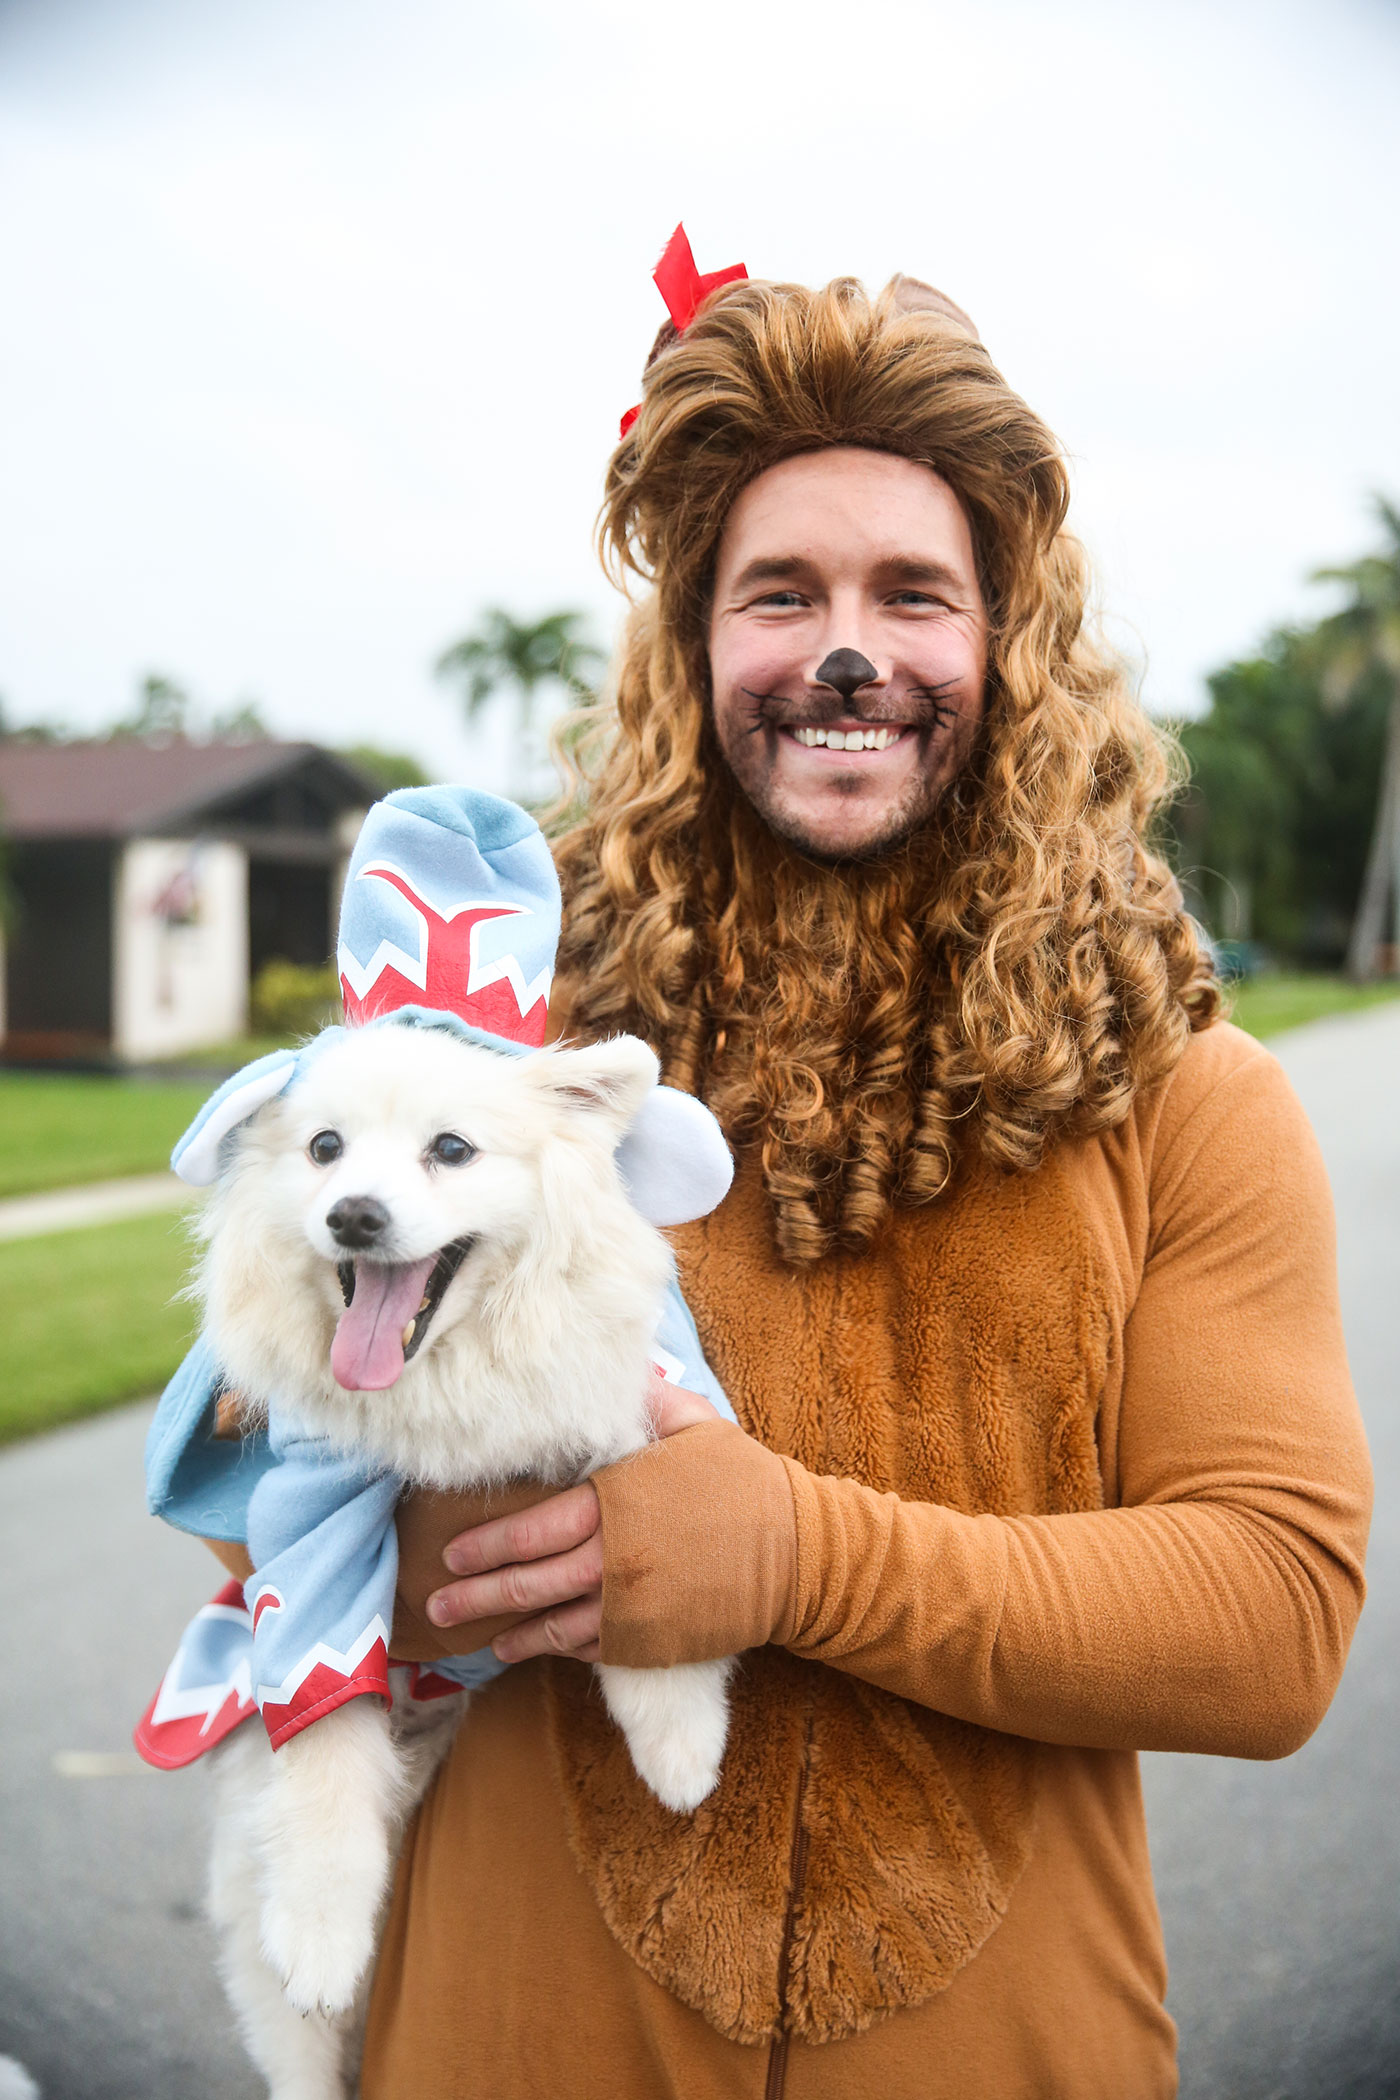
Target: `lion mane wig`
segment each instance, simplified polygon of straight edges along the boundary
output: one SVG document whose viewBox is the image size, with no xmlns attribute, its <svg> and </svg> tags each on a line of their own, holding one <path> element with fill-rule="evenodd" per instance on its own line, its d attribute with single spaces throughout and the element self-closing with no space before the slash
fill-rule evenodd
<svg viewBox="0 0 1400 2100">
<path fill-rule="evenodd" d="M 683 336 L 665 328 L 648 365 L 640 413 L 610 461 L 599 531 L 604 560 L 624 589 L 629 570 L 650 586 L 628 618 L 609 687 L 577 749 L 580 802 L 555 846 L 566 898 L 556 1008 L 566 1029 L 634 1029 L 657 1047 L 669 1082 L 706 1098 L 737 1147 L 757 1152 L 782 1257 L 796 1266 L 869 1245 L 892 1205 L 928 1204 L 947 1188 L 969 1146 L 1006 1170 L 1034 1170 L 1053 1139 L 1119 1123 L 1138 1089 L 1162 1080 L 1220 1005 L 1211 965 L 1169 869 L 1151 846 L 1153 820 L 1174 787 L 1172 749 L 1138 706 L 1123 669 L 1086 628 L 1087 563 L 1065 526 L 1068 480 L 1058 443 L 1000 375 L 965 316 L 932 289 L 899 277 L 874 301 L 850 278 L 819 289 L 747 280 L 714 293 Z M 772 837 L 729 775 L 710 717 L 707 639 L 711 583 L 726 518 L 741 489 L 778 461 L 838 444 L 880 450 L 929 465 L 954 489 L 969 519 L 990 626 L 985 714 L 973 758 L 917 836 L 872 862 L 824 865 Z"/>
</svg>

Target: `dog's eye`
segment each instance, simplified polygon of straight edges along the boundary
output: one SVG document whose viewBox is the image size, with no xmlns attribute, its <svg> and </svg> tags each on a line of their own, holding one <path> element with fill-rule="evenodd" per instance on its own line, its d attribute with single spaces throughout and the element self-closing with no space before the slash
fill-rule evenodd
<svg viewBox="0 0 1400 2100">
<path fill-rule="evenodd" d="M 309 1142 L 308 1153 L 313 1162 L 322 1166 L 330 1164 L 340 1157 L 344 1149 L 343 1140 L 335 1130 L 326 1129 L 315 1134 Z"/>
<path fill-rule="evenodd" d="M 428 1153 L 429 1158 L 439 1163 L 453 1166 L 465 1163 L 474 1155 L 476 1148 L 458 1134 L 446 1132 L 439 1134 L 430 1145 Z"/>
</svg>

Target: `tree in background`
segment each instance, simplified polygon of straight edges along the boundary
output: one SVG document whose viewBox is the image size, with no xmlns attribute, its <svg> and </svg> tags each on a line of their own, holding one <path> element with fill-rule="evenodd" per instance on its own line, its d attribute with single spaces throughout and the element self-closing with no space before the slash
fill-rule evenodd
<svg viewBox="0 0 1400 2100">
<path fill-rule="evenodd" d="M 71 740 L 72 733 L 62 723 L 17 723 L 11 717 L 8 702 L 0 695 L 0 742 L 7 741 L 32 744 L 56 744 Z"/>
<path fill-rule="evenodd" d="M 140 682 L 135 710 L 105 733 L 115 739 L 133 738 L 158 743 L 179 740 L 201 741 L 202 736 L 189 690 L 164 674 L 150 673 Z M 257 702 L 245 698 L 214 714 L 209 721 L 207 737 L 220 742 L 251 743 L 269 739 L 272 733 Z"/>
<path fill-rule="evenodd" d="M 171 740 L 184 736 L 189 716 L 190 698 L 187 690 L 175 681 L 161 674 L 149 673 L 140 683 L 135 711 L 114 725 L 109 734 L 115 738 L 131 737 L 146 740 Z"/>
<path fill-rule="evenodd" d="M 358 767 L 385 793 L 398 789 L 429 784 L 429 776 L 417 759 L 407 754 L 385 750 L 367 743 L 339 748 L 339 755 Z"/>
<path fill-rule="evenodd" d="M 1189 894 L 1211 931 L 1230 940 L 1255 941 L 1294 963 L 1333 968 L 1365 946 L 1364 975 L 1376 968 L 1400 797 L 1395 663 L 1400 663 L 1400 514 L 1381 506 L 1393 548 L 1346 569 L 1318 573 L 1351 586 L 1353 603 L 1313 626 L 1275 632 L 1258 656 L 1228 666 L 1209 677 L 1210 710 L 1178 729 L 1191 766 L 1191 784 L 1174 814 L 1179 869 Z M 1385 795 L 1377 806 L 1377 783 L 1390 781 L 1389 852 Z"/>
<path fill-rule="evenodd" d="M 214 715 L 210 727 L 211 736 L 215 741 L 243 743 L 256 742 L 270 739 L 273 733 L 263 715 L 259 704 L 253 700 L 243 700 Z"/>
<path fill-rule="evenodd" d="M 1375 675 L 1361 679 L 1340 703 L 1328 691 L 1329 656 L 1317 629 L 1277 632 L 1258 657 L 1228 666 L 1207 679 L 1212 702 L 1206 715 L 1179 727 L 1191 769 L 1191 784 L 1174 814 L 1178 866 L 1192 898 L 1211 931 L 1227 939 L 1258 942 L 1281 957 L 1309 966 L 1335 968 L 1344 957 L 1360 891 L 1385 729 L 1387 694 Z"/>
<path fill-rule="evenodd" d="M 1388 548 L 1346 567 L 1318 570 L 1316 579 L 1344 583 L 1352 593 L 1351 602 L 1319 625 L 1318 638 L 1325 654 L 1324 694 L 1341 708 L 1367 687 L 1386 711 L 1386 732 L 1379 770 L 1379 786 L 1365 867 L 1347 955 L 1348 972 L 1357 980 L 1376 975 L 1387 936 L 1387 902 L 1390 906 L 1391 968 L 1395 969 L 1400 948 L 1400 511 L 1383 499 L 1377 499 L 1377 510 L 1388 537 Z"/>
<path fill-rule="evenodd" d="M 207 730 L 202 727 L 187 689 L 164 675 L 151 673 L 139 683 L 135 709 L 109 728 L 95 733 L 99 738 L 203 741 L 253 743 L 275 736 L 256 700 L 237 701 L 207 718 Z M 339 747 L 339 755 L 358 767 L 381 792 L 427 784 L 430 777 L 416 756 L 367 744 Z M 19 724 L 12 719 L 4 697 L 0 695 L 0 742 L 59 744 L 84 740 L 94 732 L 77 732 L 61 724 Z"/>
<path fill-rule="evenodd" d="M 556 612 L 533 622 L 518 620 L 502 607 L 486 609 L 478 626 L 444 652 L 435 666 L 438 677 L 461 685 L 465 716 L 472 723 L 492 697 L 503 691 L 514 694 L 516 705 L 514 756 L 518 799 L 529 800 L 541 769 L 542 754 L 535 741 L 535 717 L 540 690 L 555 686 L 578 705 L 594 697 L 592 682 L 605 663 L 604 653 L 583 632 L 583 615 L 569 611 Z"/>
</svg>

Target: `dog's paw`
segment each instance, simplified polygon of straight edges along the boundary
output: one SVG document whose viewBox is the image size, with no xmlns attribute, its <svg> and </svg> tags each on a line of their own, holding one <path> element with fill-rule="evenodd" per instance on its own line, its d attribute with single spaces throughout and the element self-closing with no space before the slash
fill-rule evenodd
<svg viewBox="0 0 1400 2100">
<path fill-rule="evenodd" d="M 317 1893 L 293 1901 L 288 1890 L 274 1890 L 263 1903 L 260 1922 L 260 1942 L 263 1955 L 280 1982 L 288 2002 L 299 2012 L 332 2018 L 352 2007 L 374 1952 L 377 1901 L 368 1905 L 341 1900 L 332 1904 Z"/>
<path fill-rule="evenodd" d="M 678 1813 L 692 1812 L 717 1786 L 726 1741 L 728 1718 L 726 1687 L 730 1664 L 726 1661 L 645 1671 L 600 1664 L 598 1672 L 608 1707 L 624 1733 L 632 1760 L 640 1777 L 665 1805 Z"/>
<path fill-rule="evenodd" d="M 629 1739 L 629 1748 L 637 1773 L 664 1805 L 678 1813 L 690 1813 L 712 1792 L 718 1783 L 721 1759 L 675 1737 L 662 1742 Z"/>
</svg>

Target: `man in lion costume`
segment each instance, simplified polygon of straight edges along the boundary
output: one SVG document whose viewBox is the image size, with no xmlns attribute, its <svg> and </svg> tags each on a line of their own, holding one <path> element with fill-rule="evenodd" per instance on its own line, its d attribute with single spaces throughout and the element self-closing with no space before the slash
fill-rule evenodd
<svg viewBox="0 0 1400 2100">
<path fill-rule="evenodd" d="M 1167 2100 L 1177 2076 L 1135 1757 L 1144 1748 L 1272 1759 L 1297 1749 L 1328 1708 L 1360 1606 L 1370 1476 L 1339 1330 L 1328 1196 L 1314 1139 L 1273 1057 L 1222 1021 L 1210 961 L 1151 832 L 1172 780 L 1162 740 L 1086 622 L 1086 562 L 1066 529 L 1067 471 L 1054 437 L 1004 381 L 965 315 L 929 287 L 690 280 L 672 248 L 662 281 L 673 309 L 608 472 L 602 540 L 618 571 L 640 578 L 575 819 L 556 848 L 567 902 L 553 1025 L 571 1036 L 635 1030 L 719 1116 L 739 1160 L 727 1202 L 675 1236 L 682 1286 L 742 1428 L 673 1396 L 647 1453 L 514 1517 L 426 1499 L 403 1513 L 402 1653 L 481 1644 L 492 1616 L 509 1670 L 478 1697 L 405 1847 L 368 2020 L 365 2099 L 969 2100 Z M 741 1651 L 720 1787 L 689 1817 L 648 1795 L 577 1658 L 666 1666 Z"/>
</svg>

